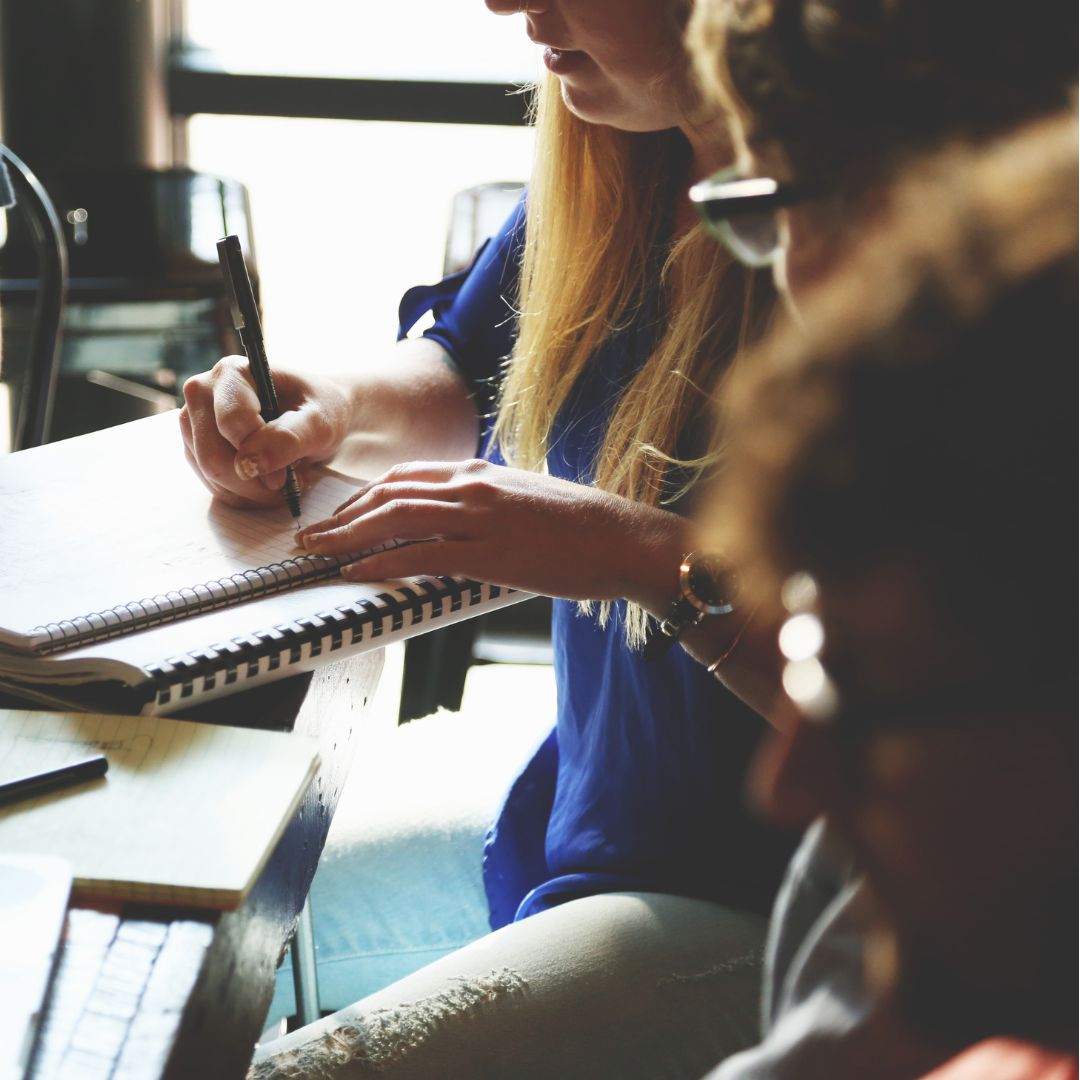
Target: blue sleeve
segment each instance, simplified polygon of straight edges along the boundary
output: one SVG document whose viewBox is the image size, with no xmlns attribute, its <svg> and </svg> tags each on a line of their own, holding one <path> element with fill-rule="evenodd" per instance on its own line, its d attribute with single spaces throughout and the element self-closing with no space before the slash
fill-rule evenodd
<svg viewBox="0 0 1080 1080">
<path fill-rule="evenodd" d="M 399 341 L 428 310 L 434 314 L 435 324 L 422 335 L 435 340 L 448 352 L 455 366 L 474 392 L 480 417 L 488 417 L 492 410 L 503 363 L 511 352 L 516 326 L 516 296 L 521 253 L 524 240 L 525 203 L 524 195 L 501 230 L 483 245 L 467 269 L 452 275 L 435 285 L 414 287 L 405 293 L 399 307 Z"/>
</svg>

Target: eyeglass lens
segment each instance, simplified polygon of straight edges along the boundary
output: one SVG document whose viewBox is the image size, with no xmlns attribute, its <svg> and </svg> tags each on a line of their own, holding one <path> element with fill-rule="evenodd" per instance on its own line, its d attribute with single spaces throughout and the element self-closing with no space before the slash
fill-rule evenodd
<svg viewBox="0 0 1080 1080">
<path fill-rule="evenodd" d="M 746 214 L 736 218 L 717 221 L 714 226 L 723 241 L 740 261 L 752 267 L 764 267 L 773 263 L 779 254 L 779 231 L 774 211 L 757 214 Z"/>
</svg>

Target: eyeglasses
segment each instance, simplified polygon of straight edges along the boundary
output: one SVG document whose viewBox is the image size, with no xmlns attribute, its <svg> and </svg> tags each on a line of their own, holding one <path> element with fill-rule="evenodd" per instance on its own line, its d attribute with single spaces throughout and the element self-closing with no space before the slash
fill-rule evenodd
<svg viewBox="0 0 1080 1080">
<path fill-rule="evenodd" d="M 819 590 L 816 580 L 808 573 L 798 573 L 788 578 L 782 587 L 781 600 L 789 615 L 780 630 L 778 641 L 784 664 L 782 671 L 782 686 L 787 696 L 807 719 L 817 724 L 830 725 L 840 709 L 840 696 L 836 686 L 820 660 L 825 644 L 824 626 L 816 611 Z"/>
<path fill-rule="evenodd" d="M 851 699 L 841 693 L 821 660 L 826 644 L 824 626 L 817 612 L 819 588 L 814 578 L 806 573 L 797 573 L 784 582 L 781 599 L 789 615 L 779 633 L 779 647 L 785 661 L 782 672 L 782 687 L 806 720 L 851 745 L 874 733 L 897 732 L 967 724 L 980 726 L 1023 719 L 1030 723 L 1039 718 L 1075 723 L 1063 703 L 1067 698 L 1058 686 L 1010 688 L 991 678 L 902 694 Z"/>
<path fill-rule="evenodd" d="M 728 167 L 692 187 L 689 196 L 710 234 L 723 243 L 737 260 L 752 268 L 768 267 L 776 261 L 780 252 L 780 241 L 776 210 L 801 202 L 808 195 L 803 189 L 765 177 L 753 178 L 741 177 L 736 167 Z"/>
</svg>

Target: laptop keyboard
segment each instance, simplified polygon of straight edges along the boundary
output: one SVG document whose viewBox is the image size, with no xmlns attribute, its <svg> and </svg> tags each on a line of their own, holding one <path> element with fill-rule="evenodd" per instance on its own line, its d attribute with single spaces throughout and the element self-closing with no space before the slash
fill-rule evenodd
<svg viewBox="0 0 1080 1080">
<path fill-rule="evenodd" d="M 157 1080 L 162 1074 L 180 1026 L 181 1017 L 213 935 L 213 926 L 204 922 L 127 919 L 86 909 L 71 909 L 29 1080 Z"/>
</svg>

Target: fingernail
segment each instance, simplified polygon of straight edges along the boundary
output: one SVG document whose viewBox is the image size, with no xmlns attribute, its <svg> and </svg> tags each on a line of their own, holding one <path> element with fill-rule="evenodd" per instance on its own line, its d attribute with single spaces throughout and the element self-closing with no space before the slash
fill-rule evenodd
<svg viewBox="0 0 1080 1080">
<path fill-rule="evenodd" d="M 305 534 L 301 533 L 298 538 L 299 543 L 307 550 L 312 551 L 316 551 L 321 546 L 324 539 L 323 534 Z"/>
<path fill-rule="evenodd" d="M 235 462 L 235 469 L 237 473 L 242 479 L 249 480 L 255 480 L 259 475 L 260 471 L 259 462 L 257 458 L 253 456 L 239 456 Z"/>
<path fill-rule="evenodd" d="M 330 530 L 338 526 L 339 522 L 333 517 L 317 521 L 305 527 L 301 532 L 305 535 L 310 535 L 319 534 Z"/>
</svg>

